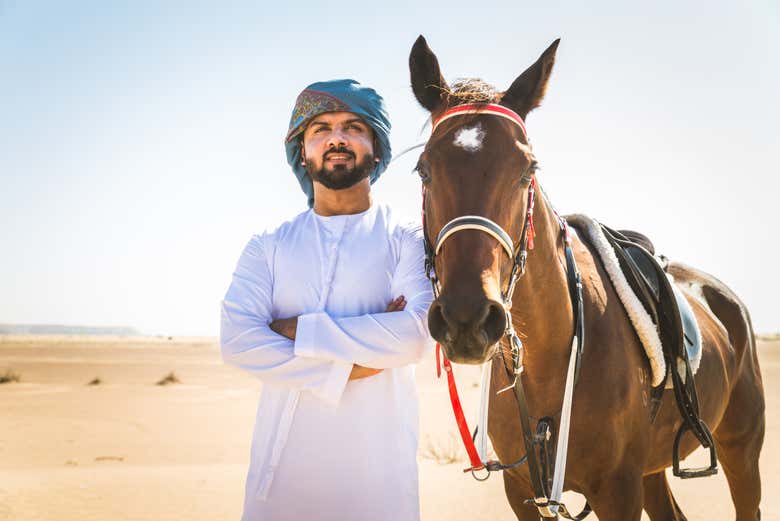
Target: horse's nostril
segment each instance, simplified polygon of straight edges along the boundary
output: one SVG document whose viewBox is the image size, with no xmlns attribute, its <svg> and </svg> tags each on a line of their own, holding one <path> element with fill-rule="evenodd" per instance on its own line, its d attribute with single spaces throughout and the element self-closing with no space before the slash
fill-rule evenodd
<svg viewBox="0 0 780 521">
<path fill-rule="evenodd" d="M 505 330 L 506 326 L 506 315 L 502 306 L 496 302 L 491 302 L 488 307 L 488 311 L 482 324 L 482 328 L 486 334 L 489 345 L 499 341 Z"/>
<path fill-rule="evenodd" d="M 445 338 L 447 331 L 447 324 L 443 312 L 441 302 L 435 301 L 429 309 L 428 318 L 428 326 L 432 337 L 441 343 Z"/>
</svg>

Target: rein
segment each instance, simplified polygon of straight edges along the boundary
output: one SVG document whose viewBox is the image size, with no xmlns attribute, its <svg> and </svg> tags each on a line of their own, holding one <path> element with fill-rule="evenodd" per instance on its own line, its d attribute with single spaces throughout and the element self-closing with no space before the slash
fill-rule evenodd
<svg viewBox="0 0 780 521">
<path fill-rule="evenodd" d="M 437 376 L 441 375 L 441 358 L 447 375 L 449 393 L 459 431 L 472 465 L 465 470 L 481 481 L 487 479 L 492 471 L 507 470 L 528 463 L 534 497 L 526 501 L 536 506 L 541 516 L 547 518 L 557 518 L 558 514 L 576 521 L 583 519 L 591 512 L 588 503 L 579 515 L 573 517 L 560 501 L 564 482 L 573 391 L 579 372 L 584 339 L 584 318 L 581 277 L 571 248 L 571 238 L 566 221 L 555 213 L 561 229 L 566 259 L 567 282 L 574 315 L 574 328 L 556 448 L 554 474 L 550 476 L 550 456 L 548 444 L 553 435 L 552 418 L 543 418 L 538 422 L 536 434 L 532 432 L 531 421 L 521 377 L 523 370 L 523 345 L 514 328 L 511 313 L 512 301 L 515 285 L 525 272 L 528 250 L 533 249 L 535 232 L 533 224 L 534 199 L 537 186 L 535 175 L 530 174 L 526 215 L 517 250 L 510 236 L 499 224 L 483 216 L 467 215 L 454 218 L 443 226 L 434 243 L 430 243 L 425 217 L 425 184 L 422 189 L 423 208 L 422 215 L 425 255 L 425 272 L 432 285 L 434 296 L 438 300 L 441 287 L 435 269 L 435 261 L 445 241 L 457 232 L 469 229 L 481 231 L 495 238 L 513 263 L 506 289 L 501 295 L 507 322 L 504 335 L 508 340 L 511 350 L 513 383 L 495 394 L 513 389 L 517 401 L 526 454 L 516 462 L 506 465 L 496 461 L 482 461 L 470 434 L 458 395 L 451 364 L 437 342 L 436 348 Z M 433 122 L 432 134 L 443 121 L 462 115 L 473 114 L 488 114 L 508 119 L 519 127 L 527 141 L 525 124 L 520 116 L 506 107 L 495 104 L 467 104 L 449 109 Z M 485 478 L 478 478 L 475 472 L 484 469 L 489 473 Z M 498 352 L 503 356 L 498 340 L 496 344 Z"/>
</svg>

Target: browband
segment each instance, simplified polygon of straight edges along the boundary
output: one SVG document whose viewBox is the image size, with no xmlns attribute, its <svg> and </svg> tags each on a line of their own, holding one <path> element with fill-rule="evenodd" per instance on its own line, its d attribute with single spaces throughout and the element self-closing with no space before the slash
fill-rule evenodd
<svg viewBox="0 0 780 521">
<path fill-rule="evenodd" d="M 459 105 L 447 110 L 432 123 L 432 132 L 434 132 L 439 124 L 446 120 L 458 115 L 471 114 L 490 114 L 505 118 L 515 123 L 522 129 L 523 135 L 527 138 L 526 128 L 523 119 L 517 113 L 504 106 L 490 103 L 486 104 L 478 103 L 480 104 L 473 104 Z"/>
</svg>

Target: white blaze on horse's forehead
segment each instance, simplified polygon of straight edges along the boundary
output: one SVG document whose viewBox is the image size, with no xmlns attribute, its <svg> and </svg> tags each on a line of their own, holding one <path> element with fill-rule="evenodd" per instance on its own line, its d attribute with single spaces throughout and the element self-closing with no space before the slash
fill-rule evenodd
<svg viewBox="0 0 780 521">
<path fill-rule="evenodd" d="M 481 149 L 485 135 L 480 122 L 478 122 L 474 125 L 460 129 L 455 133 L 454 145 L 462 148 L 468 152 L 474 152 Z"/>
</svg>

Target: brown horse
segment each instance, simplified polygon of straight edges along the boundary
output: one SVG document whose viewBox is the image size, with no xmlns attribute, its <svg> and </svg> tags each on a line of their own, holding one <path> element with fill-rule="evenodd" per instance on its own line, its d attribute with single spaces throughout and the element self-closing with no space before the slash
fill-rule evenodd
<svg viewBox="0 0 780 521">
<path fill-rule="evenodd" d="M 685 519 L 670 490 L 664 470 L 671 465 L 673 437 L 683 422 L 670 390 L 666 392 L 656 421 L 650 422 L 650 368 L 638 338 L 594 248 L 574 236 L 571 246 L 582 276 L 586 338 L 579 379 L 575 389 L 564 488 L 584 495 L 600 520 L 639 520 L 643 507 L 653 521 Z M 764 435 L 764 395 L 751 323 L 746 309 L 734 293 L 712 276 L 673 262 L 668 269 L 679 285 L 688 286 L 687 298 L 696 315 L 702 335 L 703 355 L 696 377 L 701 418 L 712 428 L 719 459 L 730 488 L 737 520 L 759 520 L 761 489 L 758 463 Z M 429 329 L 451 361 L 477 365 L 493 357 L 488 432 L 496 453 L 503 462 L 514 462 L 525 453 L 514 394 L 494 392 L 512 384 L 504 363 L 510 359 L 502 338 L 506 325 L 501 293 L 510 275 L 513 260 L 495 237 L 472 228 L 451 236 L 436 257 L 435 269 L 441 289 L 429 312 Z M 529 178 L 533 177 L 537 162 L 523 131 L 508 119 L 487 114 L 471 114 L 447 119 L 434 129 L 417 166 L 426 190 L 424 213 L 428 237 L 437 237 L 444 224 L 462 215 L 484 216 L 502 227 L 516 242 L 522 233 L 528 202 Z M 572 339 L 573 319 L 559 222 L 547 200 L 537 192 L 534 221 L 536 235 L 534 248 L 528 252 L 527 269 L 512 293 L 511 321 L 525 343 L 522 377 L 531 418 L 550 417 L 558 424 Z M 479 80 L 466 80 L 449 87 L 442 77 L 438 60 L 421 35 L 410 52 L 411 85 L 418 101 L 436 118 L 454 106 L 466 103 L 493 103 L 507 107 L 524 119 L 544 98 L 559 41 L 555 42 L 502 93 Z M 533 496 L 527 465 L 504 471 L 505 492 L 518 520 L 538 519 L 537 509 L 523 501 Z M 681 444 L 681 458 L 689 454 L 699 445 L 689 433 Z M 502 356 L 493 348 L 500 341 Z M 689 288 L 699 288 L 695 298 Z"/>
</svg>

